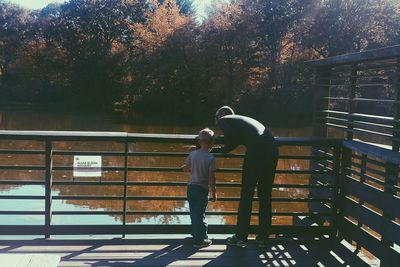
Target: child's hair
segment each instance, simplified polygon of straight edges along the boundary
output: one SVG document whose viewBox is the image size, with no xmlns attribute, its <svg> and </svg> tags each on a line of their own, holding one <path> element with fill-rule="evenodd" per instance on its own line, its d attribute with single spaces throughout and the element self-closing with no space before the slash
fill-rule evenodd
<svg viewBox="0 0 400 267">
<path fill-rule="evenodd" d="M 210 143 L 212 143 L 214 140 L 214 133 L 211 129 L 207 128 L 203 129 L 199 132 L 198 137 L 199 141 L 204 141 Z"/>
</svg>

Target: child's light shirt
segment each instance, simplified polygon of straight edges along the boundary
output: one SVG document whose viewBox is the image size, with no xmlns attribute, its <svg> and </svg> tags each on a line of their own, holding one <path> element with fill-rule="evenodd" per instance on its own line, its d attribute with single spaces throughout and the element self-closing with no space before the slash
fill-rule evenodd
<svg viewBox="0 0 400 267">
<path fill-rule="evenodd" d="M 215 171 L 216 169 L 215 159 L 213 155 L 206 150 L 199 149 L 191 152 L 186 159 L 185 163 L 190 169 L 190 175 L 189 184 L 198 185 L 208 190 L 209 184 L 209 171 Z"/>
</svg>

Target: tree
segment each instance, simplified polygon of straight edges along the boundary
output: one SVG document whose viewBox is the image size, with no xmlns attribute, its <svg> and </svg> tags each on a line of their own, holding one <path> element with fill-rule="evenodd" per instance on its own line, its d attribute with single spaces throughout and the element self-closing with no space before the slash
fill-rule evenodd
<svg viewBox="0 0 400 267">
<path fill-rule="evenodd" d="M 282 44 L 285 38 L 294 28 L 296 24 L 300 23 L 307 9 L 309 8 L 310 0 L 251 0 L 243 0 L 242 5 L 244 6 L 245 12 L 249 13 L 255 19 L 255 23 L 257 26 L 257 37 L 259 40 L 259 49 L 265 51 L 264 63 L 269 69 L 269 80 L 270 84 L 277 86 L 279 78 L 279 74 L 277 68 L 280 63 L 282 50 Z"/>
<path fill-rule="evenodd" d="M 389 35 L 393 32 L 392 28 L 397 29 L 399 25 L 398 18 L 398 14 L 391 1 L 383 0 L 350 0 L 346 1 L 336 0 L 321 0 L 314 8 L 315 15 L 307 28 L 304 41 L 306 45 L 312 48 L 320 55 L 324 57 L 334 56 L 345 53 L 362 51 L 368 48 L 375 48 L 387 44 L 390 38 Z"/>
<path fill-rule="evenodd" d="M 1 77 L 0 81 L 3 83 L 7 80 L 9 71 L 10 64 L 18 58 L 18 54 L 20 50 L 23 46 L 26 39 L 26 33 L 28 29 L 26 22 L 28 18 L 27 12 L 21 8 L 19 6 L 2 1 L 0 1 L 0 77 Z"/>
<path fill-rule="evenodd" d="M 127 73 L 126 58 L 127 47 L 131 44 L 132 26 L 135 22 L 143 19 L 144 14 L 143 6 L 145 1 L 111 0 L 72 0 L 61 6 L 59 16 L 54 17 L 48 26 L 45 32 L 47 43 L 61 54 L 59 64 L 66 67 L 64 82 L 66 86 L 70 88 L 70 96 L 78 103 L 77 99 L 89 106 L 95 106 L 100 107 L 109 106 L 124 87 L 123 81 Z"/>
<path fill-rule="evenodd" d="M 191 48 L 191 40 L 195 40 L 191 34 L 193 32 L 190 28 L 195 26 L 194 21 L 191 16 L 187 16 L 181 13 L 180 9 L 175 0 L 168 0 L 154 4 L 153 8 L 147 15 L 147 22 L 136 24 L 132 48 L 133 47 L 131 58 L 133 82 L 131 90 L 128 97 L 128 105 L 131 111 L 135 106 L 135 110 L 149 115 L 156 114 L 167 114 L 174 115 L 179 114 L 184 107 L 183 103 L 187 102 L 183 98 L 186 89 L 191 87 L 184 87 L 187 70 L 191 63 L 190 54 L 187 50 Z"/>
<path fill-rule="evenodd" d="M 249 19 L 244 12 L 243 7 L 237 2 L 232 4 L 226 3 L 222 3 L 214 10 L 209 14 L 207 19 L 203 24 L 201 28 L 201 47 L 203 50 L 203 55 L 205 67 L 204 71 L 208 77 L 208 85 L 217 99 L 228 105 L 230 105 L 237 100 L 246 89 L 249 77 L 249 73 L 251 52 L 251 42 L 254 32 L 251 23 L 246 19 Z"/>
</svg>

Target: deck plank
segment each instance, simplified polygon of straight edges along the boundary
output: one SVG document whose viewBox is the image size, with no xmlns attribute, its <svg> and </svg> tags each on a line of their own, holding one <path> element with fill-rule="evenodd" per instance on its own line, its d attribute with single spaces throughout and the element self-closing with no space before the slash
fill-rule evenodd
<svg viewBox="0 0 400 267">
<path fill-rule="evenodd" d="M 254 241 L 250 240 L 247 248 L 242 249 L 225 245 L 225 237 L 215 236 L 213 245 L 207 248 L 197 249 L 193 248 L 190 239 L 185 237 L 155 236 L 119 239 L 61 239 L 39 240 L 0 240 L 0 252 L 2 256 L 12 255 L 25 265 L 13 265 L 20 267 L 49 266 L 53 267 L 58 265 L 50 265 L 50 259 L 61 256 L 60 267 L 77 266 L 294 266 L 347 266 L 379 266 L 379 261 L 368 257 L 358 252 L 348 243 L 327 240 L 282 240 L 278 239 L 271 241 L 269 246 L 262 249 L 257 247 Z M 27 265 L 26 260 L 26 255 L 35 255 L 36 259 L 30 260 L 37 265 Z M 44 264 L 48 260 L 48 265 L 40 265 L 40 258 Z"/>
<path fill-rule="evenodd" d="M 1 266 L 14 267 L 57 267 L 60 261 L 60 255 L 34 254 L 0 254 L 0 262 Z"/>
</svg>

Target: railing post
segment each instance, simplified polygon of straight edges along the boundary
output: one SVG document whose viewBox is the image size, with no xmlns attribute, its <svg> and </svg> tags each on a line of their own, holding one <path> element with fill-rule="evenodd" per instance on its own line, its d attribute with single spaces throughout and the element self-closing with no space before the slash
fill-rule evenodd
<svg viewBox="0 0 400 267">
<path fill-rule="evenodd" d="M 354 119 L 352 115 L 355 111 L 356 107 L 356 104 L 354 100 L 356 98 L 357 74 L 357 66 L 358 65 L 354 64 L 351 66 L 350 79 L 350 92 L 348 106 L 348 115 L 349 113 L 347 124 L 347 138 L 348 140 L 352 140 L 354 136 L 354 132 L 353 131 L 354 127 L 353 123 Z"/>
<path fill-rule="evenodd" d="M 395 70 L 397 70 L 395 72 L 394 87 L 396 95 L 396 101 L 394 105 L 394 113 L 393 132 L 393 136 L 394 138 L 392 142 L 392 150 L 396 152 L 399 152 L 400 146 L 400 58 L 397 58 L 397 62 Z"/>
<path fill-rule="evenodd" d="M 128 161 L 129 143 L 126 141 L 125 140 L 124 147 L 124 191 L 123 210 L 123 220 L 124 232 L 122 236 L 124 238 L 126 235 L 126 229 L 127 211 L 127 195 L 128 171 Z"/>
<path fill-rule="evenodd" d="M 342 220 L 344 220 L 344 216 L 343 211 L 344 205 L 345 191 L 344 189 L 347 176 L 350 174 L 352 152 L 349 148 L 342 147 L 342 153 L 340 169 L 340 174 L 338 184 L 338 190 L 339 188 L 338 197 L 338 214 L 337 221 L 338 235 L 341 240 L 343 236 L 341 229 Z"/>
<path fill-rule="evenodd" d="M 332 213 L 333 215 L 331 228 L 332 226 L 332 232 L 330 236 L 331 239 L 336 238 L 338 234 L 339 204 L 339 191 L 340 179 L 341 157 L 341 146 L 337 145 L 334 147 L 333 156 L 333 173 L 334 177 L 333 182 L 333 188 L 332 209 Z"/>
<path fill-rule="evenodd" d="M 361 154 L 361 162 L 360 175 L 360 179 L 359 184 L 361 185 L 366 181 L 365 177 L 367 165 L 368 156 L 365 154 Z M 362 209 L 362 207 L 364 204 L 364 199 L 360 197 L 358 203 L 359 209 Z M 358 221 L 357 226 L 360 229 L 362 229 L 363 225 L 361 221 Z M 357 242 L 357 249 L 361 250 L 362 248 Z"/>
<path fill-rule="evenodd" d="M 313 135 L 320 137 L 327 137 L 327 129 L 325 113 L 323 118 L 320 117 L 321 111 L 325 109 L 326 111 L 329 107 L 329 103 L 324 101 L 324 98 L 329 96 L 329 92 L 331 80 L 330 76 L 331 76 L 331 68 L 317 68 L 316 72 L 313 99 Z"/>
<path fill-rule="evenodd" d="M 330 86 L 331 82 L 331 68 L 321 67 L 316 69 L 315 78 L 315 82 L 313 94 L 313 136 L 323 137 L 326 138 L 327 136 L 327 123 L 326 114 L 321 111 L 329 109 L 329 101 L 326 99 L 329 95 Z M 309 197 L 329 197 L 323 192 L 317 188 L 309 188 Z M 310 212 L 319 212 L 321 209 L 319 203 L 309 202 L 308 207 Z M 320 175 L 310 175 L 309 184 L 311 185 L 315 185 L 320 183 Z M 310 162 L 310 170 L 316 170 L 320 168 L 318 159 L 311 159 Z M 321 147 L 313 146 L 311 148 L 311 156 L 320 156 L 319 148 Z M 311 220 L 318 223 L 322 225 L 324 222 L 324 218 L 319 218 L 319 217 L 310 215 Z"/>
<path fill-rule="evenodd" d="M 50 226 L 51 228 L 52 208 L 52 163 L 53 165 L 52 158 L 53 149 L 52 146 L 52 142 L 46 139 L 45 144 L 45 230 L 45 238 L 50 238 L 51 233 Z"/>
<path fill-rule="evenodd" d="M 385 175 L 384 194 L 385 194 L 391 197 L 398 194 L 394 188 L 397 184 L 396 180 L 398 179 L 399 169 L 397 165 L 387 162 L 385 168 Z M 394 243 L 389 240 L 387 235 L 391 233 L 383 230 L 382 234 L 381 243 L 384 248 L 384 258 L 381 259 L 381 266 L 385 267 L 386 266 L 394 266 L 394 264 L 398 264 L 393 257 L 394 251 L 392 251 L 391 247 Z M 391 221 L 397 220 L 392 215 L 387 213 L 388 212 L 383 211 L 383 217 Z"/>
</svg>

